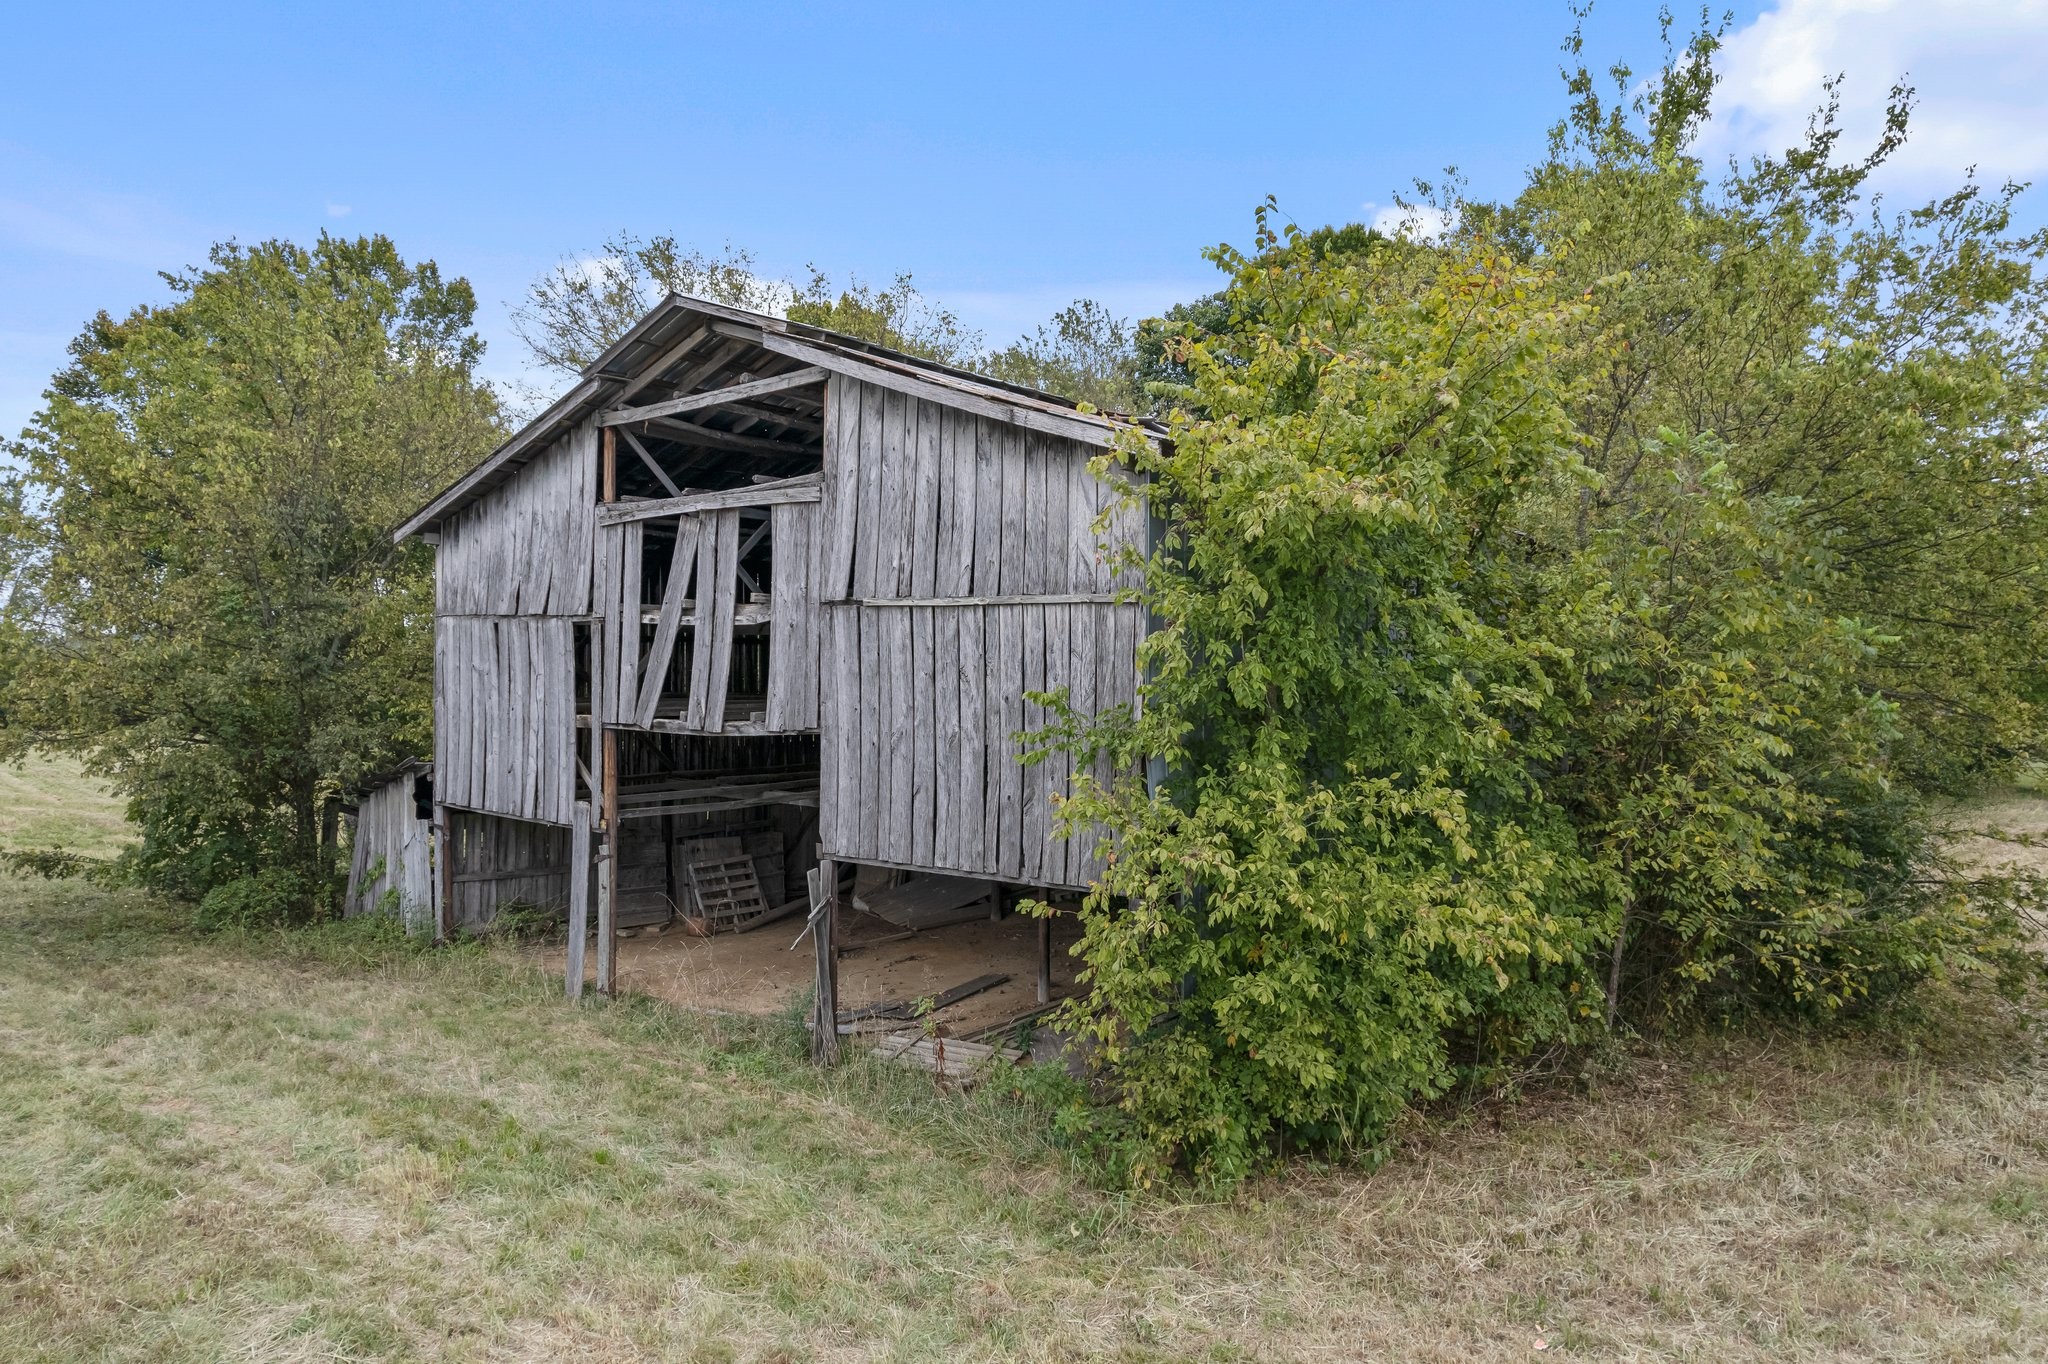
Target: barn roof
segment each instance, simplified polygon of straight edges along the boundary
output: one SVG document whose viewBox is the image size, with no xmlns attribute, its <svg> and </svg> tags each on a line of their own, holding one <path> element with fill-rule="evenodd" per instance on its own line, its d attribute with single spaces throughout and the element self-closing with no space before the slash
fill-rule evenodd
<svg viewBox="0 0 2048 1364">
<path fill-rule="evenodd" d="M 1083 414 L 1071 400 L 902 353 L 837 332 L 671 293 L 584 371 L 575 386 L 406 521 L 393 535 L 398 542 L 437 525 L 509 477 L 579 422 L 651 390 L 670 399 L 730 387 L 736 374 L 752 381 L 816 370 L 841 374 L 1022 427 L 1098 445 L 1108 445 L 1119 431 L 1136 427 L 1158 434 L 1158 424 L 1113 414 Z M 817 460 L 821 446 L 814 404 L 788 391 L 750 403 L 734 429 L 666 422 L 665 440 L 722 449 L 743 448 L 770 460 Z M 738 428 L 764 426 L 771 434 L 739 434 Z"/>
</svg>

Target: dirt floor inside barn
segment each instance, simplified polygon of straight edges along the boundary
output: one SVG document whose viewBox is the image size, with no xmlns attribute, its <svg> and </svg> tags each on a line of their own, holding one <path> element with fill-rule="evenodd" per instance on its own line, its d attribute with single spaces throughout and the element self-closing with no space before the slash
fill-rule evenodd
<svg viewBox="0 0 2048 1364">
<path fill-rule="evenodd" d="M 924 1000 L 987 974 L 1008 975 L 1006 981 L 930 1015 L 943 1036 L 970 1037 L 1032 1013 L 1037 1007 L 1037 920 L 1013 914 L 999 921 L 978 919 L 903 936 L 903 929 L 871 915 L 845 910 L 840 935 L 846 950 L 839 963 L 840 1007 L 846 1011 L 886 1002 Z M 619 988 L 679 1006 L 766 1018 L 790 1013 L 811 988 L 816 959 L 808 937 L 799 942 L 801 916 L 747 933 L 697 937 L 678 926 L 622 932 L 619 950 Z M 1052 998 L 1055 1002 L 1073 993 L 1078 963 L 1069 951 L 1080 938 L 1079 924 L 1071 915 L 1059 915 L 1053 921 Z M 565 967 L 564 950 L 557 945 L 540 953 L 544 969 L 558 977 Z"/>
</svg>

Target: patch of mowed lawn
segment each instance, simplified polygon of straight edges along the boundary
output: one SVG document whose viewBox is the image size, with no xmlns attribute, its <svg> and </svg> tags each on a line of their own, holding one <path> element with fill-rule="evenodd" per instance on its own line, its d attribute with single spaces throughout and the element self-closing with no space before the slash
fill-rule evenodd
<svg viewBox="0 0 2048 1364">
<path fill-rule="evenodd" d="M 90 857 L 111 857 L 134 840 L 134 831 L 126 821 L 122 800 L 110 793 L 104 784 L 83 774 L 75 758 L 34 752 L 15 764 L 0 764 L 0 849 L 11 850 L 59 848 Z"/>
<path fill-rule="evenodd" d="M 0 880 L 0 1358 L 11 1360 L 1529 1359 L 1536 1343 L 1578 1357 L 1748 1360 L 2037 1358 L 2048 1351 L 2048 1072 L 2028 1030 L 1988 1005 L 1961 1003 L 1909 1034 L 1694 1042 L 1643 1053 L 1574 1086 L 1416 1122 L 1377 1174 L 1299 1167 L 1225 1197 L 1105 1194 L 1046 1137 L 1045 1115 L 991 1091 L 961 1099 L 909 1073 L 860 1061 L 824 1076 L 805 1066 L 795 1026 L 690 1016 L 641 1000 L 573 1006 L 511 949 L 414 951 L 355 929 L 241 938 L 201 937 L 179 911 L 73 884 Z"/>
</svg>

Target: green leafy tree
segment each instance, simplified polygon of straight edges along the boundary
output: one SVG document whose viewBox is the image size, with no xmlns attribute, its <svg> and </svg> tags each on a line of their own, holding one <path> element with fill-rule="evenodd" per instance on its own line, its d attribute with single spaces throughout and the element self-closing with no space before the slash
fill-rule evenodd
<svg viewBox="0 0 2048 1364">
<path fill-rule="evenodd" d="M 301 916 L 316 911 L 333 891 L 336 799 L 349 784 L 398 758 L 430 748 L 431 562 L 424 548 L 391 544 L 391 529 L 456 471 L 480 458 L 500 436 L 495 399 L 473 376 L 482 347 L 471 329 L 474 301 L 467 283 L 403 261 L 388 239 L 322 239 L 309 250 L 281 242 L 215 248 L 207 267 L 168 278 L 176 300 L 116 320 L 102 313 L 75 342 L 33 425 L 12 447 L 24 493 L 11 527 L 28 560 L 9 607 L 4 744 L 16 754 L 35 746 L 77 753 L 125 794 L 144 838 L 134 869 L 153 886 L 200 900 L 211 919 Z"/>
<path fill-rule="evenodd" d="M 923 295 L 915 286 L 909 272 L 899 273 L 887 287 L 877 288 L 852 277 L 840 284 L 814 266 L 806 282 L 792 286 L 786 314 L 791 320 L 825 328 L 920 357 L 965 368 L 974 368 L 983 348 L 983 335 L 962 323 L 954 312 Z"/>
<path fill-rule="evenodd" d="M 729 243 L 717 254 L 680 246 L 672 236 L 659 235 L 647 240 L 622 231 L 589 256 L 566 258 L 530 284 L 525 300 L 512 312 L 512 327 L 542 369 L 568 375 L 580 374 L 670 292 L 682 293 L 757 312 L 781 313 L 793 293 L 787 283 L 759 275 L 752 253 Z"/>
<path fill-rule="evenodd" d="M 1583 64 L 1570 73 L 1571 109 L 1524 192 L 1508 206 L 1471 208 L 1486 228 L 1556 271 L 1560 287 L 1596 298 L 1605 346 L 1585 352 L 1592 368 L 1574 409 L 1600 483 L 1585 494 L 1575 527 L 1582 538 L 1635 511 L 1643 484 L 1666 476 L 1665 432 L 1720 441 L 1734 482 L 1745 496 L 1783 498 L 1801 537 L 1826 546 L 1836 565 L 1824 606 L 1883 635 L 1861 678 L 1896 709 L 1893 768 L 1910 785 L 1954 792 L 2035 753 L 2048 731 L 2037 705 L 2048 647 L 2048 493 L 2040 420 L 2048 405 L 2048 231 L 2013 231 L 2014 185 L 1987 195 L 1975 184 L 1907 212 L 1882 212 L 1865 197 L 1870 178 L 1907 138 L 1911 92 L 1894 90 L 1885 134 L 1865 155 L 1844 156 L 1832 84 L 1802 145 L 1711 178 L 1691 147 L 1712 106 L 1716 35 L 1702 30 L 1647 84 L 1617 67 L 1609 99 Z"/>
<path fill-rule="evenodd" d="M 1853 212 L 1862 184 L 1906 132 L 1905 97 L 1873 156 L 1843 163 L 1829 105 L 1805 145 L 1709 182 L 1688 149 L 1711 102 L 1715 38 L 1700 33 L 1645 87 L 1618 70 L 1611 104 L 1583 68 L 1571 76 L 1574 108 L 1522 196 L 1506 206 L 1460 204 L 1440 241 L 1276 229 L 1266 209 L 1254 252 L 1214 251 L 1230 286 L 1140 337 L 1154 392 L 1175 407 L 1172 445 L 1122 447 L 1169 531 L 1145 570 L 1152 615 L 1143 709 L 1047 737 L 1156 764 L 1162 780 L 1080 791 L 1067 814 L 1111 826 L 1118 855 L 1082 913 L 1090 993 L 1066 1015 L 1096 1041 L 1146 1170 L 1176 1161 L 1227 1179 L 1296 1144 L 1369 1152 L 1406 1105 L 1546 1045 L 1667 1021 L 1774 1013 L 1823 1018 L 1945 974 L 1986 973 L 2015 989 L 2039 978 L 2025 893 L 1957 876 L 1937 845 L 1923 796 L 2001 769 L 2038 743 L 2044 595 L 2042 235 L 2010 235 L 2010 198 L 1966 190 L 1904 216 Z"/>
<path fill-rule="evenodd" d="M 1140 386 L 1136 328 L 1093 300 L 1079 299 L 1032 333 L 1000 351 L 988 351 L 983 333 L 965 324 L 954 311 L 920 291 L 907 271 L 879 287 L 852 275 L 842 281 L 813 265 L 801 281 L 761 273 L 752 252 L 729 244 L 717 254 L 681 247 L 671 235 L 644 239 L 621 232 L 588 256 L 569 257 L 534 281 L 513 317 L 513 327 L 543 371 L 577 375 L 672 291 L 839 332 L 902 352 L 1116 411 L 1138 411 L 1146 401 Z"/>
<path fill-rule="evenodd" d="M 1558 355 L 1579 328 L 1582 303 L 1553 301 L 1547 279 L 1489 251 L 1430 253 L 1395 246 L 1340 266 L 1273 230 L 1262 212 L 1258 255 L 1218 249 L 1233 317 L 1258 319 L 1181 349 L 1203 419 L 1180 424 L 1168 448 L 1127 447 L 1170 531 L 1147 568 L 1146 599 L 1161 624 L 1143 646 L 1150 675 L 1143 711 L 1089 737 L 1165 763 L 1164 787 L 1082 791 L 1068 811 L 1118 830 L 1118 854 L 1082 914 L 1090 995 L 1069 1007 L 1069 1019 L 1093 1036 L 1155 1167 L 1178 1157 L 1227 1179 L 1285 1143 L 1371 1144 L 1415 1096 L 1440 1093 L 1457 1078 L 1460 1047 L 1505 1055 L 1588 1027 L 1593 951 L 1603 933 L 1597 870 L 1578 848 L 1567 814 L 1544 795 L 1540 764 L 1559 755 L 1576 681 L 1569 656 L 1506 608 L 1527 594 L 1526 571 L 1505 549 L 1521 490 L 1572 486 L 1581 471 Z M 1552 601 L 1554 611 L 1597 610 L 1597 602 Z"/>
<path fill-rule="evenodd" d="M 1137 328 L 1097 301 L 1081 298 L 1055 314 L 1050 323 L 986 358 L 980 367 L 993 377 L 1089 404 L 1100 410 L 1128 413 L 1145 412 L 1150 405 L 1141 385 Z"/>
</svg>

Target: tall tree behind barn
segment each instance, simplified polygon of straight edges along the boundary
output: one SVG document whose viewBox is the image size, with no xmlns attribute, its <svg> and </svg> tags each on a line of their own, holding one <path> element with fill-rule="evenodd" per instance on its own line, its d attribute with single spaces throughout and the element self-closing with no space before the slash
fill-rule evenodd
<svg viewBox="0 0 2048 1364">
<path fill-rule="evenodd" d="M 630 915 L 675 907 L 706 913 L 693 871 L 727 854 L 751 858 L 768 905 L 801 898 L 821 858 L 828 903 L 842 863 L 965 876 L 1021 887 L 1083 888 L 1097 875 L 1107 849 L 1088 833 L 1057 839 L 1053 802 L 1072 780 L 1067 758 L 1025 767 L 1017 736 L 1046 721 L 1026 693 L 1064 690 L 1082 713 L 1134 702 L 1142 607 L 1116 597 L 1134 582 L 1111 569 L 1114 546 L 1144 548 L 1145 516 L 1134 504 L 1114 509 L 1105 546 L 1092 524 L 1116 499 L 1087 463 L 1125 424 L 1049 397 L 799 324 L 672 295 L 587 370 L 577 386 L 398 530 L 437 543 L 435 791 L 439 826 L 529 829 L 513 866 L 484 868 L 473 836 L 442 861 L 441 931 L 485 924 L 507 897 L 451 889 L 552 876 L 574 924 L 596 910 L 599 988 L 611 987 L 613 931 Z M 587 841 L 596 870 L 570 865 Z"/>
</svg>

